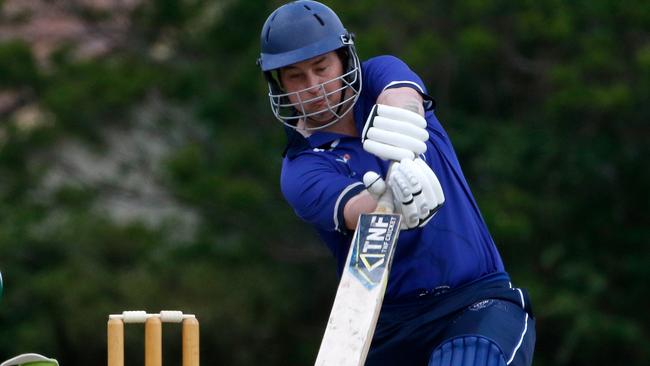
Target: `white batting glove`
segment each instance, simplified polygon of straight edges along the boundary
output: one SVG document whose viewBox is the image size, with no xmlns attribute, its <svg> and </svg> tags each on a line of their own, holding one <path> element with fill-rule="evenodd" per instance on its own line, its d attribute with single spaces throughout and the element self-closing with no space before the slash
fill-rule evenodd
<svg viewBox="0 0 650 366">
<path fill-rule="evenodd" d="M 385 191 L 387 186 L 383 178 L 377 173 L 373 171 L 369 171 L 364 174 L 363 178 L 363 182 L 368 192 L 372 195 L 375 200 L 378 200 Z"/>
<path fill-rule="evenodd" d="M 426 129 L 427 124 L 425 119 L 417 113 L 401 108 L 379 104 L 375 104 L 366 122 L 361 136 L 364 150 L 373 154 L 385 160 L 401 161 L 403 159 L 408 158 L 413 159 L 420 154 L 425 152 L 427 148 L 425 142 L 430 138 Z"/>
<path fill-rule="evenodd" d="M 419 158 L 414 160 L 404 159 L 400 162 L 394 164 L 393 169 L 388 178 L 388 185 L 392 190 L 394 197 L 396 212 L 402 213 L 403 223 L 408 229 L 426 225 L 444 202 L 444 194 L 441 186 L 435 174 L 427 164 Z"/>
<path fill-rule="evenodd" d="M 393 194 L 395 212 L 402 215 L 401 229 L 406 230 L 426 225 L 445 201 L 443 192 L 440 183 L 433 171 L 423 160 L 418 158 L 414 160 L 406 159 L 394 164 L 388 178 L 388 184 L 375 172 L 368 172 L 362 177 L 369 192 L 377 199 L 382 194 L 388 186 Z"/>
</svg>

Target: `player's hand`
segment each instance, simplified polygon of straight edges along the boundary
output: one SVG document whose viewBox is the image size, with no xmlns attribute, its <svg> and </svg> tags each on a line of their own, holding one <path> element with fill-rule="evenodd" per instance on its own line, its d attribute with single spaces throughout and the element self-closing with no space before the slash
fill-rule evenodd
<svg viewBox="0 0 650 366">
<path fill-rule="evenodd" d="M 393 165 L 393 169 L 388 178 L 388 185 L 393 193 L 396 212 L 402 214 L 402 223 L 408 228 L 422 227 L 427 224 L 440 207 L 445 201 L 443 190 L 433 170 L 420 158 L 414 160 L 408 159 L 404 159 L 400 162 Z"/>
<path fill-rule="evenodd" d="M 361 136 L 364 150 L 373 154 L 385 160 L 401 161 L 403 159 L 408 158 L 412 159 L 425 152 L 427 148 L 425 142 L 429 137 L 426 127 L 427 124 L 425 119 L 417 113 L 401 108 L 379 104 L 375 104 L 372 109 L 363 129 Z"/>
<path fill-rule="evenodd" d="M 388 184 L 375 172 L 368 172 L 363 176 L 364 184 L 376 200 L 388 188 L 392 189 L 395 211 L 402 215 L 402 229 L 406 230 L 426 225 L 445 201 L 443 190 L 435 174 L 425 162 L 419 158 L 414 160 L 404 159 L 400 162 L 394 163 L 388 178 Z"/>
</svg>

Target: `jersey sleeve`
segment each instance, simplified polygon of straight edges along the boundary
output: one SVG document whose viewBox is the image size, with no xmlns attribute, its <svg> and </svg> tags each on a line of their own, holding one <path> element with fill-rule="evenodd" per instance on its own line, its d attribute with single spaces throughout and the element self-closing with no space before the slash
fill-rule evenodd
<svg viewBox="0 0 650 366">
<path fill-rule="evenodd" d="M 281 179 L 281 186 L 282 192 L 286 199 L 300 218 L 322 230 L 347 233 L 343 212 L 346 203 L 353 197 L 365 189 L 363 183 L 358 180 L 351 178 L 335 168 L 327 158 L 318 156 L 314 154 L 305 154 L 293 159 L 285 159 L 282 170 Z"/>
<path fill-rule="evenodd" d="M 428 93 L 424 84 L 420 77 L 408 67 L 408 65 L 398 58 L 393 56 L 386 55 L 372 58 L 364 63 L 364 88 L 368 88 L 373 100 L 377 99 L 381 92 L 389 88 L 406 87 L 410 87 L 418 91 L 423 98 L 425 110 L 432 110 L 435 106 L 435 101 Z"/>
</svg>

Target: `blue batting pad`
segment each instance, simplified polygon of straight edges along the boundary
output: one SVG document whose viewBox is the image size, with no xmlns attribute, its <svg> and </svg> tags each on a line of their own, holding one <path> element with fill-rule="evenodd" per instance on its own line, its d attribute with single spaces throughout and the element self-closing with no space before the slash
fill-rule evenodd
<svg viewBox="0 0 650 366">
<path fill-rule="evenodd" d="M 434 350 L 428 364 L 430 366 L 505 366 L 506 364 L 503 353 L 494 341 L 484 337 L 470 336 L 460 336 L 447 341 Z"/>
</svg>

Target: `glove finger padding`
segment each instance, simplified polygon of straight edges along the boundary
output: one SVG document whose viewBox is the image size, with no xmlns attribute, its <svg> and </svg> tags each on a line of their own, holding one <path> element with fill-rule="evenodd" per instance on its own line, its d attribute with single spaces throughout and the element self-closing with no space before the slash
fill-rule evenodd
<svg viewBox="0 0 650 366">
<path fill-rule="evenodd" d="M 371 127 L 366 134 L 366 138 L 371 141 L 375 141 L 381 143 L 391 146 L 397 146 L 409 150 L 417 155 L 425 152 L 427 148 L 424 142 L 404 133 L 381 129 L 377 127 Z"/>
<path fill-rule="evenodd" d="M 423 219 L 428 216 L 429 212 L 434 209 L 435 195 L 434 191 L 429 181 L 429 177 L 423 172 L 421 167 L 412 160 L 405 159 L 401 163 L 401 168 L 410 172 L 418 182 L 421 191 L 417 194 L 414 194 L 414 198 L 418 211 L 419 219 Z"/>
<path fill-rule="evenodd" d="M 425 185 L 429 188 L 424 188 L 424 190 L 430 189 L 432 193 L 433 202 L 432 206 L 433 206 L 425 217 L 421 217 L 418 227 L 422 227 L 426 225 L 433 217 L 438 211 L 445 201 L 444 194 L 441 186 L 437 177 L 430 167 L 421 159 L 417 159 L 413 162 L 420 167 L 420 172 L 424 174 L 427 184 Z"/>
<path fill-rule="evenodd" d="M 417 113 L 401 108 L 381 104 L 377 104 L 377 111 L 378 115 L 384 116 L 389 118 L 398 120 L 408 122 L 413 125 L 422 128 L 426 128 L 427 123 L 425 119 Z"/>
<path fill-rule="evenodd" d="M 429 183 L 428 185 L 433 192 L 433 197 L 437 204 L 436 207 L 441 206 L 445 201 L 444 193 L 442 189 L 441 185 L 437 177 L 433 171 L 423 160 L 418 158 L 413 161 L 415 165 L 419 166 L 422 173 L 427 177 L 426 181 Z"/>
<path fill-rule="evenodd" d="M 375 200 L 378 200 L 383 193 L 385 192 L 386 188 L 386 184 L 383 178 L 377 173 L 373 171 L 369 171 L 364 174 L 363 178 L 363 182 L 368 192 L 372 195 Z"/>
<path fill-rule="evenodd" d="M 399 161 L 403 159 L 414 159 L 414 153 L 410 150 L 381 143 L 371 140 L 365 140 L 363 143 L 364 150 L 372 154 L 385 160 Z"/>
<path fill-rule="evenodd" d="M 403 229 L 407 229 L 424 226 L 433 216 L 444 202 L 444 196 L 439 181 L 429 166 L 421 159 L 409 160 L 411 159 L 405 159 L 400 162 L 394 164 L 391 174 L 388 179 L 388 184 L 394 196 L 396 212 L 401 213 L 403 217 Z"/>
<path fill-rule="evenodd" d="M 376 104 L 371 111 L 361 135 L 363 146 L 365 150 L 385 160 L 390 160 L 399 161 L 405 158 L 415 158 L 416 156 L 425 152 L 427 148 L 425 143 L 428 139 L 429 135 L 426 129 L 427 124 L 425 119 L 420 115 L 411 111 L 401 108 L 378 104 Z"/>
<path fill-rule="evenodd" d="M 427 140 L 429 136 L 425 128 L 410 124 L 400 120 L 386 117 L 385 116 L 377 115 L 373 120 L 370 128 L 375 128 L 380 129 L 386 131 L 400 133 L 404 135 L 409 136 L 417 140 L 423 142 Z"/>
<path fill-rule="evenodd" d="M 392 189 L 396 211 L 402 215 L 402 223 L 407 229 L 416 227 L 420 220 L 417 206 L 416 206 L 413 194 L 414 192 L 419 195 L 421 192 L 421 188 L 418 181 L 411 175 L 407 175 L 400 167 L 400 163 L 395 163 L 393 169 L 388 178 L 388 186 Z"/>
</svg>

